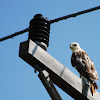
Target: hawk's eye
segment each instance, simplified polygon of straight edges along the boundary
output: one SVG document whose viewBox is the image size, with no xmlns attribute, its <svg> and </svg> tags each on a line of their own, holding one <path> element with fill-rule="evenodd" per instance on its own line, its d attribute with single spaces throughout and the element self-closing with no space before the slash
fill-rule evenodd
<svg viewBox="0 0 100 100">
<path fill-rule="evenodd" d="M 73 44 L 73 46 L 78 46 L 75 44 Z"/>
</svg>

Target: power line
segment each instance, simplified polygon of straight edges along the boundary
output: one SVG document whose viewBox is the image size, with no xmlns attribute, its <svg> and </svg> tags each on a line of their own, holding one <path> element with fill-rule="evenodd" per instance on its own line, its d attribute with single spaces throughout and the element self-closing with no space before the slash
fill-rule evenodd
<svg viewBox="0 0 100 100">
<path fill-rule="evenodd" d="M 64 20 L 71 17 L 75 17 L 79 15 L 93 11 L 100 9 L 100 6 L 99 6 L 85 10 L 75 13 L 68 15 L 58 18 L 51 20 L 50 19 L 50 23 L 59 22 L 57 21 Z"/>
<path fill-rule="evenodd" d="M 54 19 L 50 20 L 50 24 L 63 20 L 67 19 L 71 17 L 75 17 L 79 15 L 83 14 L 94 11 L 100 9 L 100 6 L 99 6 L 92 8 L 78 12 L 68 15 Z M 5 40 L 16 36 L 24 33 L 30 30 L 28 29 L 30 28 L 27 28 L 23 30 L 22 31 L 16 32 L 10 35 L 4 37 L 0 39 L 0 42 Z"/>
<path fill-rule="evenodd" d="M 28 29 L 30 28 L 27 28 L 18 32 L 16 32 L 12 34 L 7 36 L 0 39 L 0 42 L 10 38 L 12 38 L 16 36 L 24 33 L 30 30 Z"/>
</svg>

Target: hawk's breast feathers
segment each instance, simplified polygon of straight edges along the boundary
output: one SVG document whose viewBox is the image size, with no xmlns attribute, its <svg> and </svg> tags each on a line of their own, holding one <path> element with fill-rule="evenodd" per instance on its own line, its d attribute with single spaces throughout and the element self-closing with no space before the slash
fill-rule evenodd
<svg viewBox="0 0 100 100">
<path fill-rule="evenodd" d="M 85 77 L 90 81 L 94 80 L 98 80 L 97 70 L 96 72 L 95 67 L 95 65 L 94 64 L 85 51 L 81 50 L 82 51 L 74 52 L 72 53 L 71 62 L 73 67 L 75 67 L 79 73 Z"/>
</svg>

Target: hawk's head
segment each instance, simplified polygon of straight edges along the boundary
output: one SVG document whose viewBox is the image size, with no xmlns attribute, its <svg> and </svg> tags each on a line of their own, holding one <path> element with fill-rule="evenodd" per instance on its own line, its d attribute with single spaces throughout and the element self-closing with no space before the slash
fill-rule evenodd
<svg viewBox="0 0 100 100">
<path fill-rule="evenodd" d="M 80 45 L 78 44 L 79 43 L 74 42 L 70 43 L 70 48 L 73 52 L 77 52 L 77 51 L 81 50 Z"/>
</svg>

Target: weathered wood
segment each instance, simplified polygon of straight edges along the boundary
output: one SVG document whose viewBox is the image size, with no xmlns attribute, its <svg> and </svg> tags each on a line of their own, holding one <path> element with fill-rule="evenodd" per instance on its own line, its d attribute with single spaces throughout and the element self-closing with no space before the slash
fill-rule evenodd
<svg viewBox="0 0 100 100">
<path fill-rule="evenodd" d="M 53 84 L 52 80 L 50 79 L 49 74 L 47 71 L 44 70 L 38 73 L 40 74 L 38 76 L 46 89 L 52 99 L 53 100 L 62 100 L 62 99 L 56 89 L 54 85 Z"/>
<path fill-rule="evenodd" d="M 19 56 L 33 67 L 34 67 L 34 64 L 37 64 L 48 71 L 50 75 L 50 77 L 55 84 L 71 96 L 75 99 L 78 100 L 100 100 L 100 92 L 99 94 L 96 90 L 96 94 L 94 94 L 94 96 L 91 95 L 90 90 L 90 88 L 87 93 L 88 94 L 84 94 L 83 90 L 84 91 L 88 89 L 86 89 L 82 88 L 82 82 L 80 78 L 78 77 L 68 69 L 59 62 L 44 50 L 32 41 L 30 40 L 25 42 L 24 42 L 20 44 L 20 49 Z M 88 86 L 86 83 L 85 86 L 86 87 L 88 88 Z M 81 93 L 83 92 L 83 94 Z"/>
</svg>

